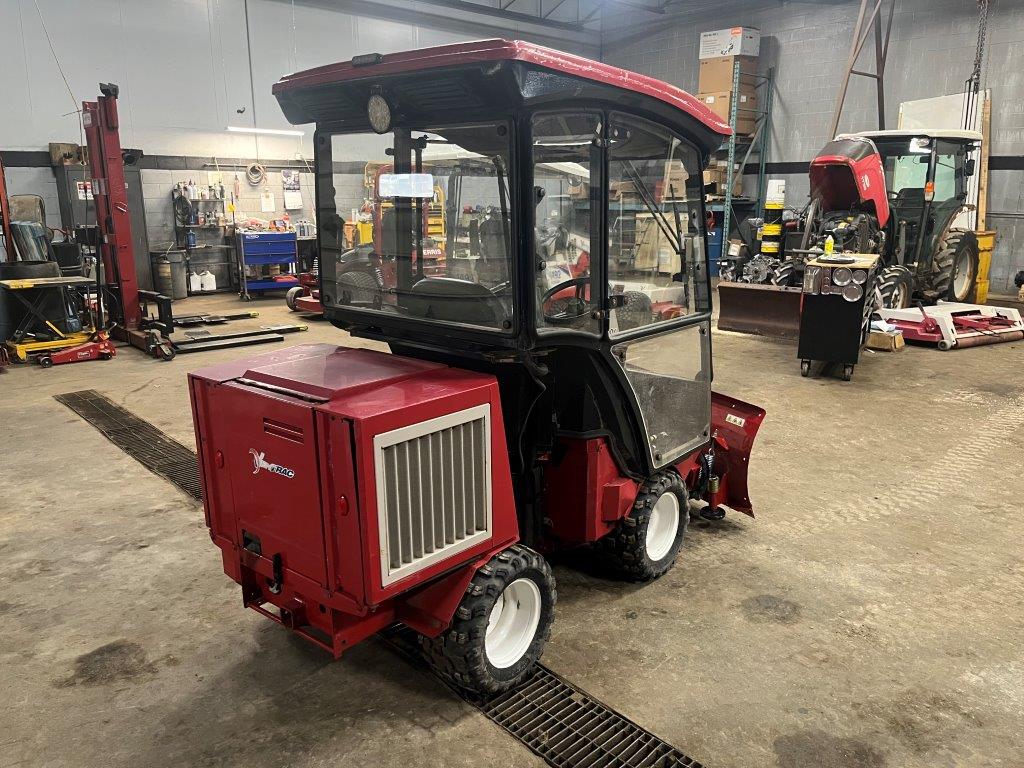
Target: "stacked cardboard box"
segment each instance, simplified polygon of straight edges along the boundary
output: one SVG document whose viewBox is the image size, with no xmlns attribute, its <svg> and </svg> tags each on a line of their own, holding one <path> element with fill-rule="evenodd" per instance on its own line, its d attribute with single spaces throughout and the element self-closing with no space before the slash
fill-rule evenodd
<svg viewBox="0 0 1024 768">
<path fill-rule="evenodd" d="M 703 176 L 705 188 L 715 185 L 713 189 L 707 189 L 708 193 L 715 196 L 724 196 L 726 191 L 728 164 L 724 161 L 712 161 L 705 170 Z M 743 189 L 743 175 L 737 172 L 734 176 L 733 191 L 733 196 L 741 196 Z"/>
<path fill-rule="evenodd" d="M 760 34 L 756 29 L 736 27 L 729 29 L 702 33 L 701 38 L 698 89 L 698 98 L 724 122 L 728 122 L 734 100 L 737 107 L 737 134 L 750 135 L 755 128 L 758 105 L 756 91 Z M 740 72 L 739 89 L 734 93 L 734 67 L 738 60 Z"/>
</svg>

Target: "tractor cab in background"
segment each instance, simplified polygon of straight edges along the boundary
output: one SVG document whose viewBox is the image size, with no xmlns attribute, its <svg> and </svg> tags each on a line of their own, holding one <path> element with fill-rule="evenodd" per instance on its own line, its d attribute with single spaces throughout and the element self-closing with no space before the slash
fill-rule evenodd
<svg viewBox="0 0 1024 768">
<path fill-rule="evenodd" d="M 693 97 L 665 83 L 589 60 L 518 41 L 490 40 L 386 55 L 370 55 L 284 77 L 273 89 L 289 122 L 315 124 L 320 298 L 326 319 L 355 336 L 387 342 L 392 354 L 321 345 L 219 366 L 190 375 L 209 524 L 229 574 L 242 584 L 245 602 L 336 653 L 396 621 L 419 632 L 426 655 L 456 684 L 479 691 L 505 690 L 528 675 L 546 640 L 555 598 L 553 577 L 541 553 L 587 544 L 620 577 L 645 582 L 666 573 L 681 550 L 692 504 L 714 520 L 730 509 L 753 514 L 746 487 L 750 449 L 764 411 L 711 391 L 711 299 L 701 171 L 730 129 Z M 375 231 L 357 254 L 346 240 L 344 216 L 362 202 L 365 168 L 378 167 Z M 435 237 L 425 224 L 443 189 L 444 230 Z M 374 279 L 354 282 L 352 265 L 358 261 Z"/>
</svg>

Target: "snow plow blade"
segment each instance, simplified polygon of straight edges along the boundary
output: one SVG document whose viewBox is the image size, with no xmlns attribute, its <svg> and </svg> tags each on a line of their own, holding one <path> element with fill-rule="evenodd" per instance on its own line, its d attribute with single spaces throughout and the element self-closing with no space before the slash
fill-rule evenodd
<svg viewBox="0 0 1024 768">
<path fill-rule="evenodd" d="M 718 286 L 719 306 L 718 329 L 727 331 L 794 339 L 799 336 L 801 293 L 801 288 L 729 282 L 721 282 Z"/>
</svg>

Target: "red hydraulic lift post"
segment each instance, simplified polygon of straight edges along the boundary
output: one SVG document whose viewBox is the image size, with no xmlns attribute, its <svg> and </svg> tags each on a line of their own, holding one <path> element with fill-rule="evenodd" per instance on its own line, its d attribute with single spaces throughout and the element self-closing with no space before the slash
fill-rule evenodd
<svg viewBox="0 0 1024 768">
<path fill-rule="evenodd" d="M 117 291 L 121 316 L 116 318 L 127 341 L 141 349 L 147 349 L 146 335 L 141 329 L 141 313 L 137 275 L 132 248 L 132 234 L 119 132 L 117 104 L 118 87 L 112 84 L 100 84 L 101 95 L 96 102 L 82 102 L 82 117 L 88 146 L 92 189 L 99 231 L 101 255 L 105 284 Z"/>
<path fill-rule="evenodd" d="M 11 221 L 6 184 L 5 172 L 2 160 L 0 156 L 0 225 L 2 225 L 2 232 L 6 254 L 6 261 L 15 261 L 15 248 L 10 225 Z"/>
</svg>

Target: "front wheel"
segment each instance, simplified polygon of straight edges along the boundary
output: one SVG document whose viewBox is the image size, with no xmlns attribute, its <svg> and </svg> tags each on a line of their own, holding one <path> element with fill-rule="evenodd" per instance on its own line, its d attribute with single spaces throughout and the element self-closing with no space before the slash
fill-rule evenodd
<svg viewBox="0 0 1024 768">
<path fill-rule="evenodd" d="M 682 546 L 688 520 L 688 491 L 677 473 L 669 471 L 656 474 L 642 484 L 630 513 L 621 520 L 613 531 L 601 540 L 605 556 L 612 567 L 623 579 L 641 582 L 655 580 L 672 567 Z"/>
<path fill-rule="evenodd" d="M 495 555 L 477 571 L 459 605 L 449 628 L 436 638 L 420 637 L 421 646 L 428 659 L 438 672 L 461 688 L 485 694 L 499 693 L 516 685 L 528 676 L 541 655 L 549 637 L 557 597 L 554 579 L 550 567 L 541 555 L 522 545 L 515 545 Z"/>
</svg>

